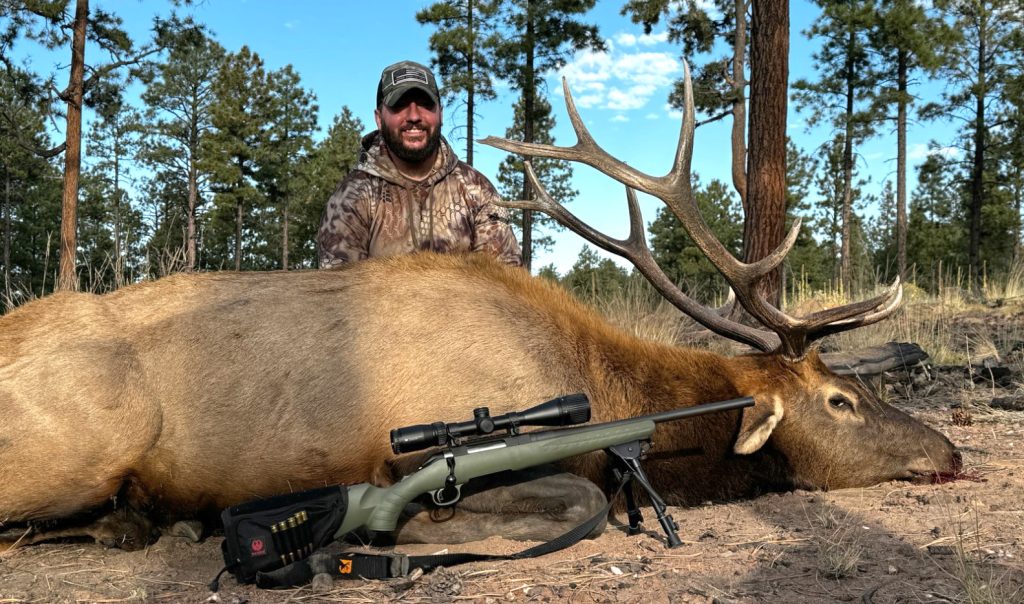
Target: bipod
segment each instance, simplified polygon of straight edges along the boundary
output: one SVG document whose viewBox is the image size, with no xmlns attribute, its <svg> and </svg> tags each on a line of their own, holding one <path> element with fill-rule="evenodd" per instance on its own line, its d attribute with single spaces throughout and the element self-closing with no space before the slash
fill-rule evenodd
<svg viewBox="0 0 1024 604">
<path fill-rule="evenodd" d="M 635 500 L 632 483 L 637 482 L 646 492 L 660 524 L 666 535 L 668 548 L 674 548 L 682 544 L 678 534 L 678 526 L 672 517 L 666 513 L 667 507 L 663 499 L 659 496 L 650 482 L 640 463 L 646 449 L 639 440 L 610 447 L 606 450 L 620 467 L 614 469 L 624 485 L 627 505 L 627 515 L 629 522 L 629 535 L 640 533 L 639 525 L 644 520 Z"/>
</svg>

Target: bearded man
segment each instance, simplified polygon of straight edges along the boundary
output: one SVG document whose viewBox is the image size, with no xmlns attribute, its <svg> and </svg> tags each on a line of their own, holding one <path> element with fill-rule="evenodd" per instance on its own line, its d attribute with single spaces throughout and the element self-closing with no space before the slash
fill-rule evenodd
<svg viewBox="0 0 1024 604">
<path fill-rule="evenodd" d="M 498 194 L 488 179 L 458 158 L 440 132 L 443 121 L 439 93 L 434 75 L 426 66 L 410 61 L 402 61 L 384 69 L 376 93 L 375 121 L 378 129 L 362 138 L 360 160 L 328 201 L 317 237 L 320 266 L 324 268 L 371 257 L 395 255 L 419 251 L 488 253 L 509 264 L 521 265 L 519 245 L 510 226 L 506 210 L 496 205 Z"/>
</svg>

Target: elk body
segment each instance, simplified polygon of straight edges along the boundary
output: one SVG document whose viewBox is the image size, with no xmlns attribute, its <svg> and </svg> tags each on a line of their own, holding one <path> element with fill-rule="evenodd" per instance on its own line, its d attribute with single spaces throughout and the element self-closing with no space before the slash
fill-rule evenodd
<svg viewBox="0 0 1024 604">
<path fill-rule="evenodd" d="M 754 395 L 758 405 L 749 410 L 660 425 L 648 473 L 668 502 L 679 504 L 749 495 L 768 489 L 858 486 L 950 469 L 954 464 L 952 446 L 944 437 L 873 397 L 851 380 L 833 375 L 812 355 L 793 363 L 774 355 L 727 357 L 639 340 L 618 330 L 555 286 L 482 257 L 419 255 L 363 262 L 337 270 L 284 273 L 218 273 L 183 275 L 129 287 L 109 295 L 60 294 L 28 304 L 0 320 L 0 519 L 11 522 L 66 518 L 105 506 L 111 500 L 170 519 L 187 517 L 258 497 L 331 483 L 388 482 L 394 479 L 389 429 L 425 421 L 466 419 L 470 409 L 484 404 L 501 413 L 566 393 L 586 392 L 598 422 L 743 395 Z M 603 454 L 568 462 L 566 469 L 603 483 Z"/>
<path fill-rule="evenodd" d="M 783 248 L 757 264 L 742 264 L 727 254 L 696 214 L 688 181 L 692 110 L 688 110 L 674 170 L 662 179 L 649 178 L 602 154 L 584 129 L 566 92 L 580 144 L 570 149 L 488 140 L 514 152 L 584 161 L 627 184 L 663 198 L 725 277 L 745 309 L 770 330 L 750 329 L 694 304 L 664 278 L 643 242 L 643 223 L 630 192 L 631 237 L 618 242 L 594 232 L 545 195 L 521 206 L 546 211 L 599 245 L 629 258 L 667 298 L 708 328 L 761 350 L 759 354 L 729 357 L 642 341 L 614 327 L 554 285 L 481 256 L 420 255 L 373 260 L 326 271 L 188 274 L 128 287 L 109 295 L 59 294 L 29 304 L 0 319 L 0 523 L 19 523 L 79 517 L 117 500 L 120 512 L 78 529 L 103 541 L 137 546 L 148 538 L 148 513 L 164 521 L 193 516 L 258 497 L 335 483 L 391 483 L 408 467 L 389 448 L 389 430 L 406 424 L 467 419 L 472 408 L 487 405 L 496 413 L 524 408 L 556 396 L 583 391 L 591 399 L 594 421 L 606 421 L 740 396 L 755 397 L 754 408 L 659 425 L 647 473 L 668 503 L 685 504 L 791 488 L 842 488 L 957 470 L 958 456 L 947 438 L 879 400 L 852 379 L 835 376 L 806 345 L 818 337 L 885 318 L 899 304 L 899 285 L 878 298 L 800 318 L 786 316 L 756 295 L 758 280 L 779 263 L 795 239 L 795 228 Z M 565 527 L 547 521 L 585 509 L 606 479 L 606 458 L 600 452 L 565 462 L 561 468 L 590 481 L 541 472 L 526 483 L 500 484 L 467 497 L 456 509 L 457 523 L 434 525 L 420 512 L 402 528 L 406 539 L 440 542 L 477 539 L 492 534 L 548 539 Z"/>
</svg>

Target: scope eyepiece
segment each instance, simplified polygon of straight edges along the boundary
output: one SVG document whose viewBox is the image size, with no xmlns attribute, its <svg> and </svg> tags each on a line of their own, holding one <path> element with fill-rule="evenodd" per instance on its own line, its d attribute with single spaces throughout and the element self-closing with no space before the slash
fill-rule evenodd
<svg viewBox="0 0 1024 604">
<path fill-rule="evenodd" d="M 590 420 L 590 404 L 585 394 L 580 393 L 557 398 L 520 412 L 512 412 L 492 418 L 487 407 L 481 407 L 474 410 L 474 419 L 470 421 L 449 423 L 439 422 L 410 426 L 391 430 L 391 447 L 395 454 L 406 453 L 448 444 L 450 440 L 465 436 L 484 436 L 500 429 L 516 430 L 521 426 L 563 426 L 584 423 Z"/>
</svg>

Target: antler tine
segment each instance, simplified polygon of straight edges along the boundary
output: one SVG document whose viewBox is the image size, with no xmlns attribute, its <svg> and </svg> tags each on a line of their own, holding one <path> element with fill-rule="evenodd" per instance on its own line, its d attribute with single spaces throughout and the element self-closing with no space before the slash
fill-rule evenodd
<svg viewBox="0 0 1024 604">
<path fill-rule="evenodd" d="M 537 196 L 535 200 L 502 201 L 503 206 L 544 212 L 582 237 L 609 252 L 620 256 L 632 263 L 659 292 L 672 304 L 702 325 L 716 333 L 743 343 L 765 352 L 777 349 L 781 342 L 776 334 L 729 320 L 725 315 L 701 305 L 684 294 L 663 271 L 654 258 L 646 242 L 644 223 L 635 191 L 626 186 L 627 202 L 630 220 L 630 234 L 624 241 L 603 234 L 581 220 L 564 206 L 552 198 L 537 177 L 531 163 L 526 161 L 527 176 Z"/>
<path fill-rule="evenodd" d="M 654 177 L 636 169 L 608 154 L 592 137 L 579 115 L 565 77 L 563 80 L 567 110 L 577 138 L 577 143 L 570 147 L 524 142 L 489 136 L 478 142 L 509 152 L 529 157 L 542 157 L 566 160 L 586 164 L 627 186 L 661 198 L 675 183 L 676 178 L 673 173 L 660 177 Z"/>
<path fill-rule="evenodd" d="M 901 281 L 898 276 L 892 284 L 881 294 L 870 299 L 814 313 L 802 319 L 809 324 L 808 335 L 808 340 L 812 341 L 832 334 L 875 323 L 885 319 L 892 315 L 899 307 L 902 300 L 903 290 Z"/>
<path fill-rule="evenodd" d="M 644 255 L 650 256 L 649 250 L 646 246 L 643 221 L 635 196 L 630 201 L 629 207 L 630 223 L 630 233 L 627 239 L 621 240 L 610 237 L 598 231 L 581 220 L 563 205 L 552 198 L 542 183 L 538 179 L 530 161 L 526 161 L 525 165 L 528 179 L 536 196 L 535 200 L 500 201 L 501 206 L 543 212 L 582 237 L 609 252 L 623 257 L 632 262 L 641 261 Z"/>
</svg>

